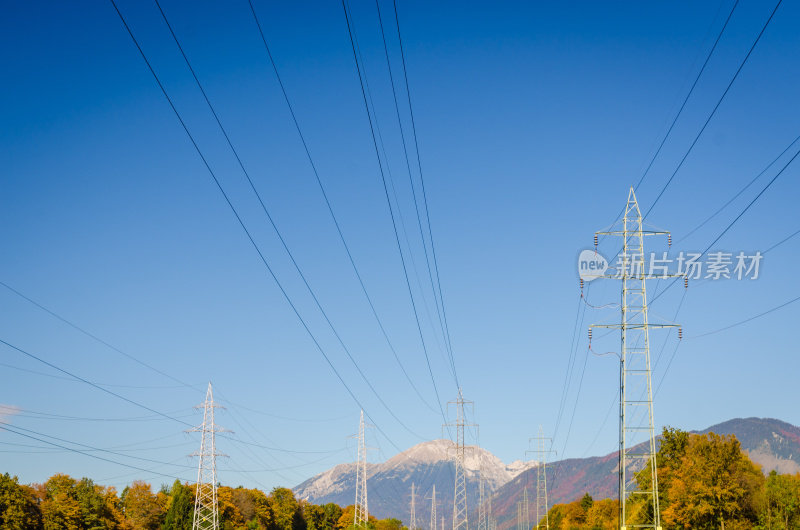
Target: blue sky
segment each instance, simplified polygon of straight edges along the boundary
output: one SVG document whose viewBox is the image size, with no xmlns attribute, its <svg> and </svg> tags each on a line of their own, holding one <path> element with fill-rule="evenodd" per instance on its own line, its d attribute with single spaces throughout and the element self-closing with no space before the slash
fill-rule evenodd
<svg viewBox="0 0 800 530">
<path fill-rule="evenodd" d="M 296 484 L 325 468 L 352 459 L 359 407 L 326 364 L 259 259 L 175 118 L 110 3 L 90 2 L 77 9 L 52 2 L 12 5 L 2 21 L 3 70 L 0 160 L 4 169 L 0 230 L 4 251 L 0 281 L 117 348 L 176 379 L 170 379 L 93 340 L 0 286 L 1 339 L 129 399 L 194 425 L 208 380 L 225 406 L 217 422 L 236 432 L 218 445 L 231 456 L 219 465 L 222 483 L 263 487 Z M 442 288 L 459 380 L 467 398 L 474 400 L 481 444 L 506 461 L 519 459 L 541 423 L 562 456 L 602 455 L 615 449 L 617 362 L 587 354 L 586 326 L 619 316 L 612 310 L 593 310 L 580 302 L 575 260 L 595 234 L 613 221 L 669 126 L 733 4 L 729 2 L 521 3 L 516 4 L 398 2 L 398 8 Z M 442 423 L 411 308 L 360 92 L 341 4 L 334 2 L 272 4 L 255 1 L 269 44 L 344 235 L 395 349 L 428 406 L 417 396 L 393 359 L 353 273 L 272 73 L 247 3 L 165 1 L 161 4 L 289 247 L 353 357 L 401 425 L 360 378 L 313 303 L 260 209 L 153 4 L 120 0 L 119 7 L 254 238 L 329 357 L 375 424 L 373 461 L 442 434 Z M 793 238 L 765 255 L 759 280 L 692 284 L 677 314 L 685 335 L 656 398 L 655 423 L 697 430 L 733 417 L 775 417 L 799 425 L 795 385 L 800 368 L 793 328 L 800 306 L 795 304 L 719 334 L 692 337 L 738 322 L 799 296 L 793 288 L 800 238 Z M 50 447 L 8 432 L 0 433 L 3 469 L 34 483 L 60 471 L 120 486 L 138 477 L 159 484 L 174 476 L 192 480 L 197 438 L 181 423 L 160 417 L 1 346 L 2 403 L 23 410 L 4 421 L 35 432 L 110 451 L 95 454 L 153 471 L 146 473 Z M 647 220 L 680 239 L 737 192 L 800 134 L 798 5 L 787 1 L 780 8 L 694 149 Z M 408 242 L 403 239 L 434 377 L 443 403 L 457 394 L 443 349 L 397 126 L 375 8 L 369 1 L 351 8 Z M 644 210 L 650 207 L 727 85 L 775 5 L 745 0 L 738 6 L 694 93 L 637 194 Z M 798 162 L 794 163 L 715 246 L 729 252 L 765 250 L 797 230 Z M 789 159 L 787 155 L 723 212 L 672 250 L 702 251 Z M 653 303 L 651 318 L 672 320 L 683 294 L 679 285 Z M 402 79 L 391 3 L 381 1 L 395 80 Z M 678 339 L 654 330 L 652 356 L 664 355 L 653 376 L 659 381 Z M 619 286 L 608 281 L 587 290 L 594 306 L 619 300 Z M 560 422 L 557 415 L 566 378 L 570 385 Z M 609 239 L 600 245 L 608 256 L 617 251 Z M 666 241 L 652 239 L 653 250 L 666 250 Z M 619 347 L 610 336 L 597 350 Z"/>
</svg>

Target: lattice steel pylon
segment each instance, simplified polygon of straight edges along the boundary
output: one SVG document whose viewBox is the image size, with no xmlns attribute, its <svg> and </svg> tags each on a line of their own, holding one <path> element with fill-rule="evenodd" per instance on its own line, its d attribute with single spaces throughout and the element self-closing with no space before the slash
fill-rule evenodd
<svg viewBox="0 0 800 530">
<path fill-rule="evenodd" d="M 536 529 L 544 528 L 549 530 L 549 522 L 547 492 L 547 456 L 551 453 L 556 453 L 551 449 L 545 449 L 545 444 L 548 440 L 552 443 L 552 438 L 544 437 L 542 427 L 540 424 L 538 436 L 530 438 L 529 441 L 537 441 L 536 449 L 528 451 L 537 455 L 537 461 L 536 514 Z"/>
<path fill-rule="evenodd" d="M 485 480 L 483 474 L 483 468 L 482 463 L 479 469 L 480 476 L 479 477 L 479 498 L 478 521 L 478 530 L 488 530 L 488 523 L 486 511 L 485 484 Z"/>
<path fill-rule="evenodd" d="M 658 265 L 663 274 L 654 275 L 654 261 L 650 261 L 649 272 L 644 256 L 644 237 L 655 235 L 667 235 L 671 241 L 669 232 L 644 229 L 642 217 L 634 191 L 631 186 L 620 230 L 595 232 L 595 246 L 599 235 L 618 236 L 623 238 L 623 247 L 620 253 L 615 275 L 601 275 L 597 277 L 618 279 L 622 282 L 621 305 L 621 322 L 617 324 L 596 324 L 591 327 L 621 329 L 620 369 L 619 478 L 620 511 L 619 516 L 620 528 L 624 530 L 628 527 L 661 529 L 661 525 L 656 464 L 656 441 L 654 428 L 649 333 L 650 328 L 678 327 L 674 324 L 649 324 L 646 290 L 646 280 L 652 278 L 667 278 L 685 275 L 681 274 L 667 274 L 666 266 Z M 643 496 L 648 507 L 644 516 L 645 520 L 628 523 L 627 500 L 634 495 Z M 635 479 L 635 471 L 649 467 L 650 481 L 640 489 Z M 628 464 L 634 464 L 633 469 L 628 469 Z"/>
<path fill-rule="evenodd" d="M 358 438 L 356 476 L 356 492 L 354 522 L 354 526 L 359 527 L 366 527 L 368 523 L 367 475 L 367 451 L 365 437 L 365 428 L 364 413 L 361 409 Z"/>
<path fill-rule="evenodd" d="M 410 519 L 409 530 L 416 530 L 417 527 L 416 520 L 415 496 L 416 498 L 415 490 L 415 483 L 412 482 L 411 494 L 410 509 Z"/>
<path fill-rule="evenodd" d="M 217 477 L 216 456 L 225 456 L 216 452 L 215 436 L 217 432 L 224 432 L 215 423 L 215 408 L 224 408 L 214 402 L 213 397 L 212 384 L 209 382 L 204 403 L 194 408 L 203 408 L 203 422 L 201 426 L 190 430 L 196 432 L 201 432 L 201 446 L 199 451 L 190 456 L 199 456 L 198 475 L 195 494 L 195 501 L 192 526 L 193 530 L 216 530 L 220 529 L 217 496 Z"/>
<path fill-rule="evenodd" d="M 431 498 L 431 507 L 430 526 L 430 530 L 436 530 L 437 522 L 437 510 L 436 491 L 436 487 L 434 483 Z"/>
<path fill-rule="evenodd" d="M 468 530 L 468 514 L 466 484 L 465 453 L 466 449 L 465 444 L 465 427 L 477 425 L 466 423 L 464 405 L 473 405 L 473 402 L 464 400 L 462 391 L 459 387 L 457 400 L 448 402 L 448 405 L 455 405 L 456 409 L 456 421 L 445 426 L 455 427 L 456 435 L 454 461 L 455 467 L 453 513 L 453 517 L 452 526 L 453 530 Z"/>
</svg>

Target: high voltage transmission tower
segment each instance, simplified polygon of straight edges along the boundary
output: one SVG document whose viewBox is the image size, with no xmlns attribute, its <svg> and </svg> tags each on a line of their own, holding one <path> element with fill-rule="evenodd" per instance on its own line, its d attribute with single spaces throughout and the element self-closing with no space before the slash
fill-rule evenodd
<svg viewBox="0 0 800 530">
<path fill-rule="evenodd" d="M 544 437 L 542 427 L 540 424 L 538 436 L 530 438 L 530 441 L 536 441 L 536 449 L 528 451 L 537 455 L 537 476 L 536 499 L 536 529 L 543 528 L 549 530 L 548 501 L 547 498 L 547 477 L 546 473 L 547 457 L 550 453 L 556 453 L 551 449 L 545 449 L 545 443 L 549 441 L 552 445 L 552 438 Z"/>
<path fill-rule="evenodd" d="M 409 530 L 416 530 L 417 527 L 416 522 L 415 493 L 415 483 L 412 482 L 411 492 L 410 509 L 410 519 Z"/>
<path fill-rule="evenodd" d="M 366 527 L 368 523 L 367 479 L 367 471 L 366 467 L 367 455 L 367 450 L 365 438 L 365 428 L 364 413 L 361 409 L 358 437 L 357 455 L 356 476 L 356 492 L 354 522 L 354 527 Z"/>
<path fill-rule="evenodd" d="M 481 457 L 481 464 L 479 470 L 479 498 L 478 521 L 478 530 L 488 530 L 488 523 L 485 502 L 485 480 L 483 474 L 482 455 Z"/>
<path fill-rule="evenodd" d="M 430 526 L 430 530 L 436 530 L 437 517 L 436 487 L 434 483 L 431 498 L 431 507 Z"/>
<path fill-rule="evenodd" d="M 203 422 L 201 426 L 190 430 L 194 432 L 201 432 L 201 446 L 199 451 L 190 456 L 199 456 L 198 472 L 192 526 L 193 530 L 218 530 L 220 526 L 217 499 L 217 477 L 216 456 L 225 456 L 216 452 L 215 436 L 217 432 L 225 432 L 215 424 L 215 408 L 224 408 L 214 402 L 211 382 L 209 382 L 204 403 L 195 407 L 196 409 L 203 408 Z"/>
<path fill-rule="evenodd" d="M 456 412 L 456 421 L 445 425 L 444 427 L 455 427 L 456 435 L 454 460 L 455 470 L 452 529 L 457 530 L 468 530 L 468 514 L 466 484 L 465 455 L 465 427 L 477 425 L 466 423 L 465 414 L 465 405 L 474 405 L 473 401 L 467 401 L 463 399 L 462 391 L 459 387 L 457 400 L 448 402 L 448 407 L 455 404 Z"/>
<path fill-rule="evenodd" d="M 529 507 L 528 502 L 527 486 L 523 490 L 523 496 L 521 500 L 517 501 L 517 530 L 530 530 L 530 524 L 528 514 Z"/>
<path fill-rule="evenodd" d="M 671 236 L 668 232 L 644 230 L 642 217 L 633 188 L 630 188 L 621 230 L 595 232 L 595 246 L 599 235 L 618 236 L 623 238 L 623 247 L 619 255 L 616 275 L 597 275 L 601 278 L 620 279 L 622 284 L 621 303 L 621 322 L 617 324 L 596 324 L 591 327 L 618 329 L 621 331 L 620 369 L 619 470 L 620 526 L 622 530 L 627 529 L 627 500 L 634 495 L 643 496 L 648 506 L 646 520 L 629 526 L 640 528 L 652 528 L 660 530 L 661 526 L 656 463 L 656 444 L 654 427 L 649 334 L 649 328 L 678 327 L 674 324 L 649 324 L 646 290 L 646 279 L 685 276 L 681 274 L 667 274 L 665 265 L 659 266 L 661 273 L 653 274 L 655 261 L 650 263 L 649 271 L 644 256 L 644 237 L 656 235 L 667 235 L 671 243 Z M 650 480 L 639 489 L 634 478 L 635 471 L 648 468 Z M 591 349 L 591 328 L 589 334 Z M 627 469 L 630 462 L 632 469 Z"/>
</svg>

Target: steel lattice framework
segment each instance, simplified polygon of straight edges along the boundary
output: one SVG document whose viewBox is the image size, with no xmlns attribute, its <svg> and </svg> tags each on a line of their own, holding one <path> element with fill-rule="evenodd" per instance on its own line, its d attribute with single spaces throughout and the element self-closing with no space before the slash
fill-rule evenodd
<svg viewBox="0 0 800 530">
<path fill-rule="evenodd" d="M 430 530 L 436 530 L 437 522 L 437 514 L 436 489 L 435 484 L 433 486 L 431 500 L 431 509 L 430 526 Z"/>
<path fill-rule="evenodd" d="M 194 408 L 203 408 L 203 422 L 201 426 L 191 430 L 195 432 L 201 432 L 201 446 L 199 451 L 190 455 L 199 457 L 198 474 L 195 495 L 195 501 L 192 526 L 193 530 L 216 530 L 220 529 L 217 496 L 217 477 L 216 456 L 225 456 L 216 452 L 215 436 L 217 432 L 224 432 L 215 423 L 215 409 L 224 407 L 214 403 L 213 397 L 212 384 L 209 382 L 204 403 Z"/>
<path fill-rule="evenodd" d="M 354 526 L 359 527 L 366 527 L 368 523 L 367 475 L 367 450 L 365 436 L 365 428 L 364 413 L 361 409 L 358 439 L 356 477 L 356 490 L 355 509 Z"/>
<path fill-rule="evenodd" d="M 448 402 L 448 406 L 453 404 L 456 409 L 456 422 L 445 425 L 455 427 L 456 434 L 454 462 L 455 470 L 452 530 L 468 530 L 468 513 L 466 483 L 465 454 L 466 450 L 465 441 L 465 427 L 469 426 L 476 427 L 476 425 L 466 423 L 465 414 L 465 405 L 473 405 L 473 402 L 464 400 L 462 391 L 459 387 L 457 400 Z"/>
<path fill-rule="evenodd" d="M 654 426 L 649 332 L 651 328 L 677 327 L 677 324 L 649 324 L 646 288 L 646 279 L 676 277 L 684 274 L 653 274 L 653 264 L 648 268 L 644 252 L 644 237 L 663 234 L 671 237 L 668 232 L 644 229 L 643 220 L 634 191 L 631 186 L 621 229 L 597 232 L 595 236 L 604 235 L 622 237 L 623 243 L 615 276 L 599 276 L 620 280 L 622 285 L 621 302 L 621 322 L 617 324 L 599 324 L 591 327 L 621 329 L 620 367 L 619 462 L 620 528 L 651 528 L 660 530 L 661 526 L 656 463 L 656 442 Z M 647 507 L 644 521 L 628 522 L 627 501 L 633 496 L 644 496 Z M 650 480 L 645 484 L 638 484 L 635 478 L 635 471 L 648 468 Z"/>
<path fill-rule="evenodd" d="M 537 454 L 537 476 L 536 499 L 536 529 L 544 528 L 549 530 L 549 522 L 547 492 L 547 456 L 555 451 L 551 449 L 545 449 L 545 443 L 549 441 L 552 446 L 552 438 L 544 436 L 542 427 L 540 424 L 538 436 L 532 438 L 528 441 L 536 441 L 536 450 L 528 451 Z"/>
</svg>

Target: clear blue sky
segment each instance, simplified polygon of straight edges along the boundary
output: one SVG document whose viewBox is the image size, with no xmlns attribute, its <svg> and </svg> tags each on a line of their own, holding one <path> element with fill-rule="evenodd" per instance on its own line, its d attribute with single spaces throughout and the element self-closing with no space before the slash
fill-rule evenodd
<svg viewBox="0 0 800 530">
<path fill-rule="evenodd" d="M 2 59 L 0 162 L 3 167 L 0 280 L 126 353 L 194 387 L 188 389 L 92 340 L 0 286 L 1 339 L 136 402 L 194 424 L 209 379 L 228 410 L 219 412 L 218 423 L 236 432 L 218 446 L 232 458 L 219 462 L 221 482 L 261 487 L 292 485 L 352 456 L 359 408 L 326 364 L 263 266 L 189 142 L 109 2 L 97 1 L 76 7 L 54 2 L 9 4 L 0 24 Z M 576 256 L 616 216 L 661 140 L 731 8 L 732 2 L 439 3 L 398 1 L 398 7 L 440 274 L 458 375 L 466 397 L 475 401 L 481 444 L 506 461 L 520 458 L 539 425 L 553 433 L 574 337 L 576 361 L 555 443 L 561 456 L 604 454 L 615 449 L 617 364 L 612 357 L 587 356 L 586 326 L 618 315 L 611 310 L 580 311 Z M 342 338 L 380 396 L 413 434 L 395 420 L 356 373 L 307 294 L 228 150 L 154 4 L 120 0 L 120 8 L 242 217 L 320 343 L 375 423 L 373 461 L 441 434 L 442 416 L 419 400 L 393 359 L 358 286 L 299 141 L 246 2 L 183 2 L 164 0 L 162 5 L 274 219 Z M 345 236 L 398 354 L 426 401 L 435 402 L 400 263 L 339 2 L 279 4 L 254 1 L 290 98 Z M 741 326 L 701 338 L 691 337 L 738 322 L 796 297 L 800 236 L 766 254 L 758 280 L 708 282 L 690 286 L 678 317 L 685 336 L 656 398 L 655 423 L 696 430 L 733 417 L 768 416 L 798 424 L 797 375 L 800 371 L 795 325 L 800 307 L 797 303 Z M 681 238 L 725 202 L 800 134 L 798 4 L 784 1 L 699 142 L 647 220 Z M 156 416 L 0 345 L 0 403 L 23 410 L 3 420 L 30 431 L 175 466 L 94 451 L 99 456 L 191 480 L 198 440 L 183 424 Z M 775 5 L 742 0 L 682 116 L 637 194 L 647 209 L 691 143 Z M 353 17 L 415 263 L 424 288 L 427 280 L 374 5 L 354 2 Z M 0 432 L 1 468 L 33 483 L 60 471 L 120 486 L 138 477 L 159 484 L 171 479 L 51 448 L 9 432 Z M 729 252 L 765 250 L 799 228 L 797 160 L 715 246 Z M 424 304 L 437 319 L 429 286 L 421 290 L 411 272 L 434 375 L 442 400 L 454 399 L 457 389 Z M 786 156 L 726 210 L 672 250 L 702 251 L 786 162 Z M 672 319 L 683 294 L 679 285 L 653 303 L 651 320 Z M 395 77 L 402 78 L 390 2 L 381 1 Z M 618 301 L 619 286 L 610 282 L 588 290 L 595 305 Z M 653 331 L 653 357 L 675 351 L 676 336 Z M 617 339 L 609 336 L 597 349 L 617 348 Z M 667 361 L 662 359 L 653 377 L 660 381 Z M 608 240 L 600 248 L 610 256 L 617 250 Z M 653 250 L 666 250 L 665 241 L 652 239 Z M 279 449 L 244 446 L 241 440 Z"/>
</svg>

